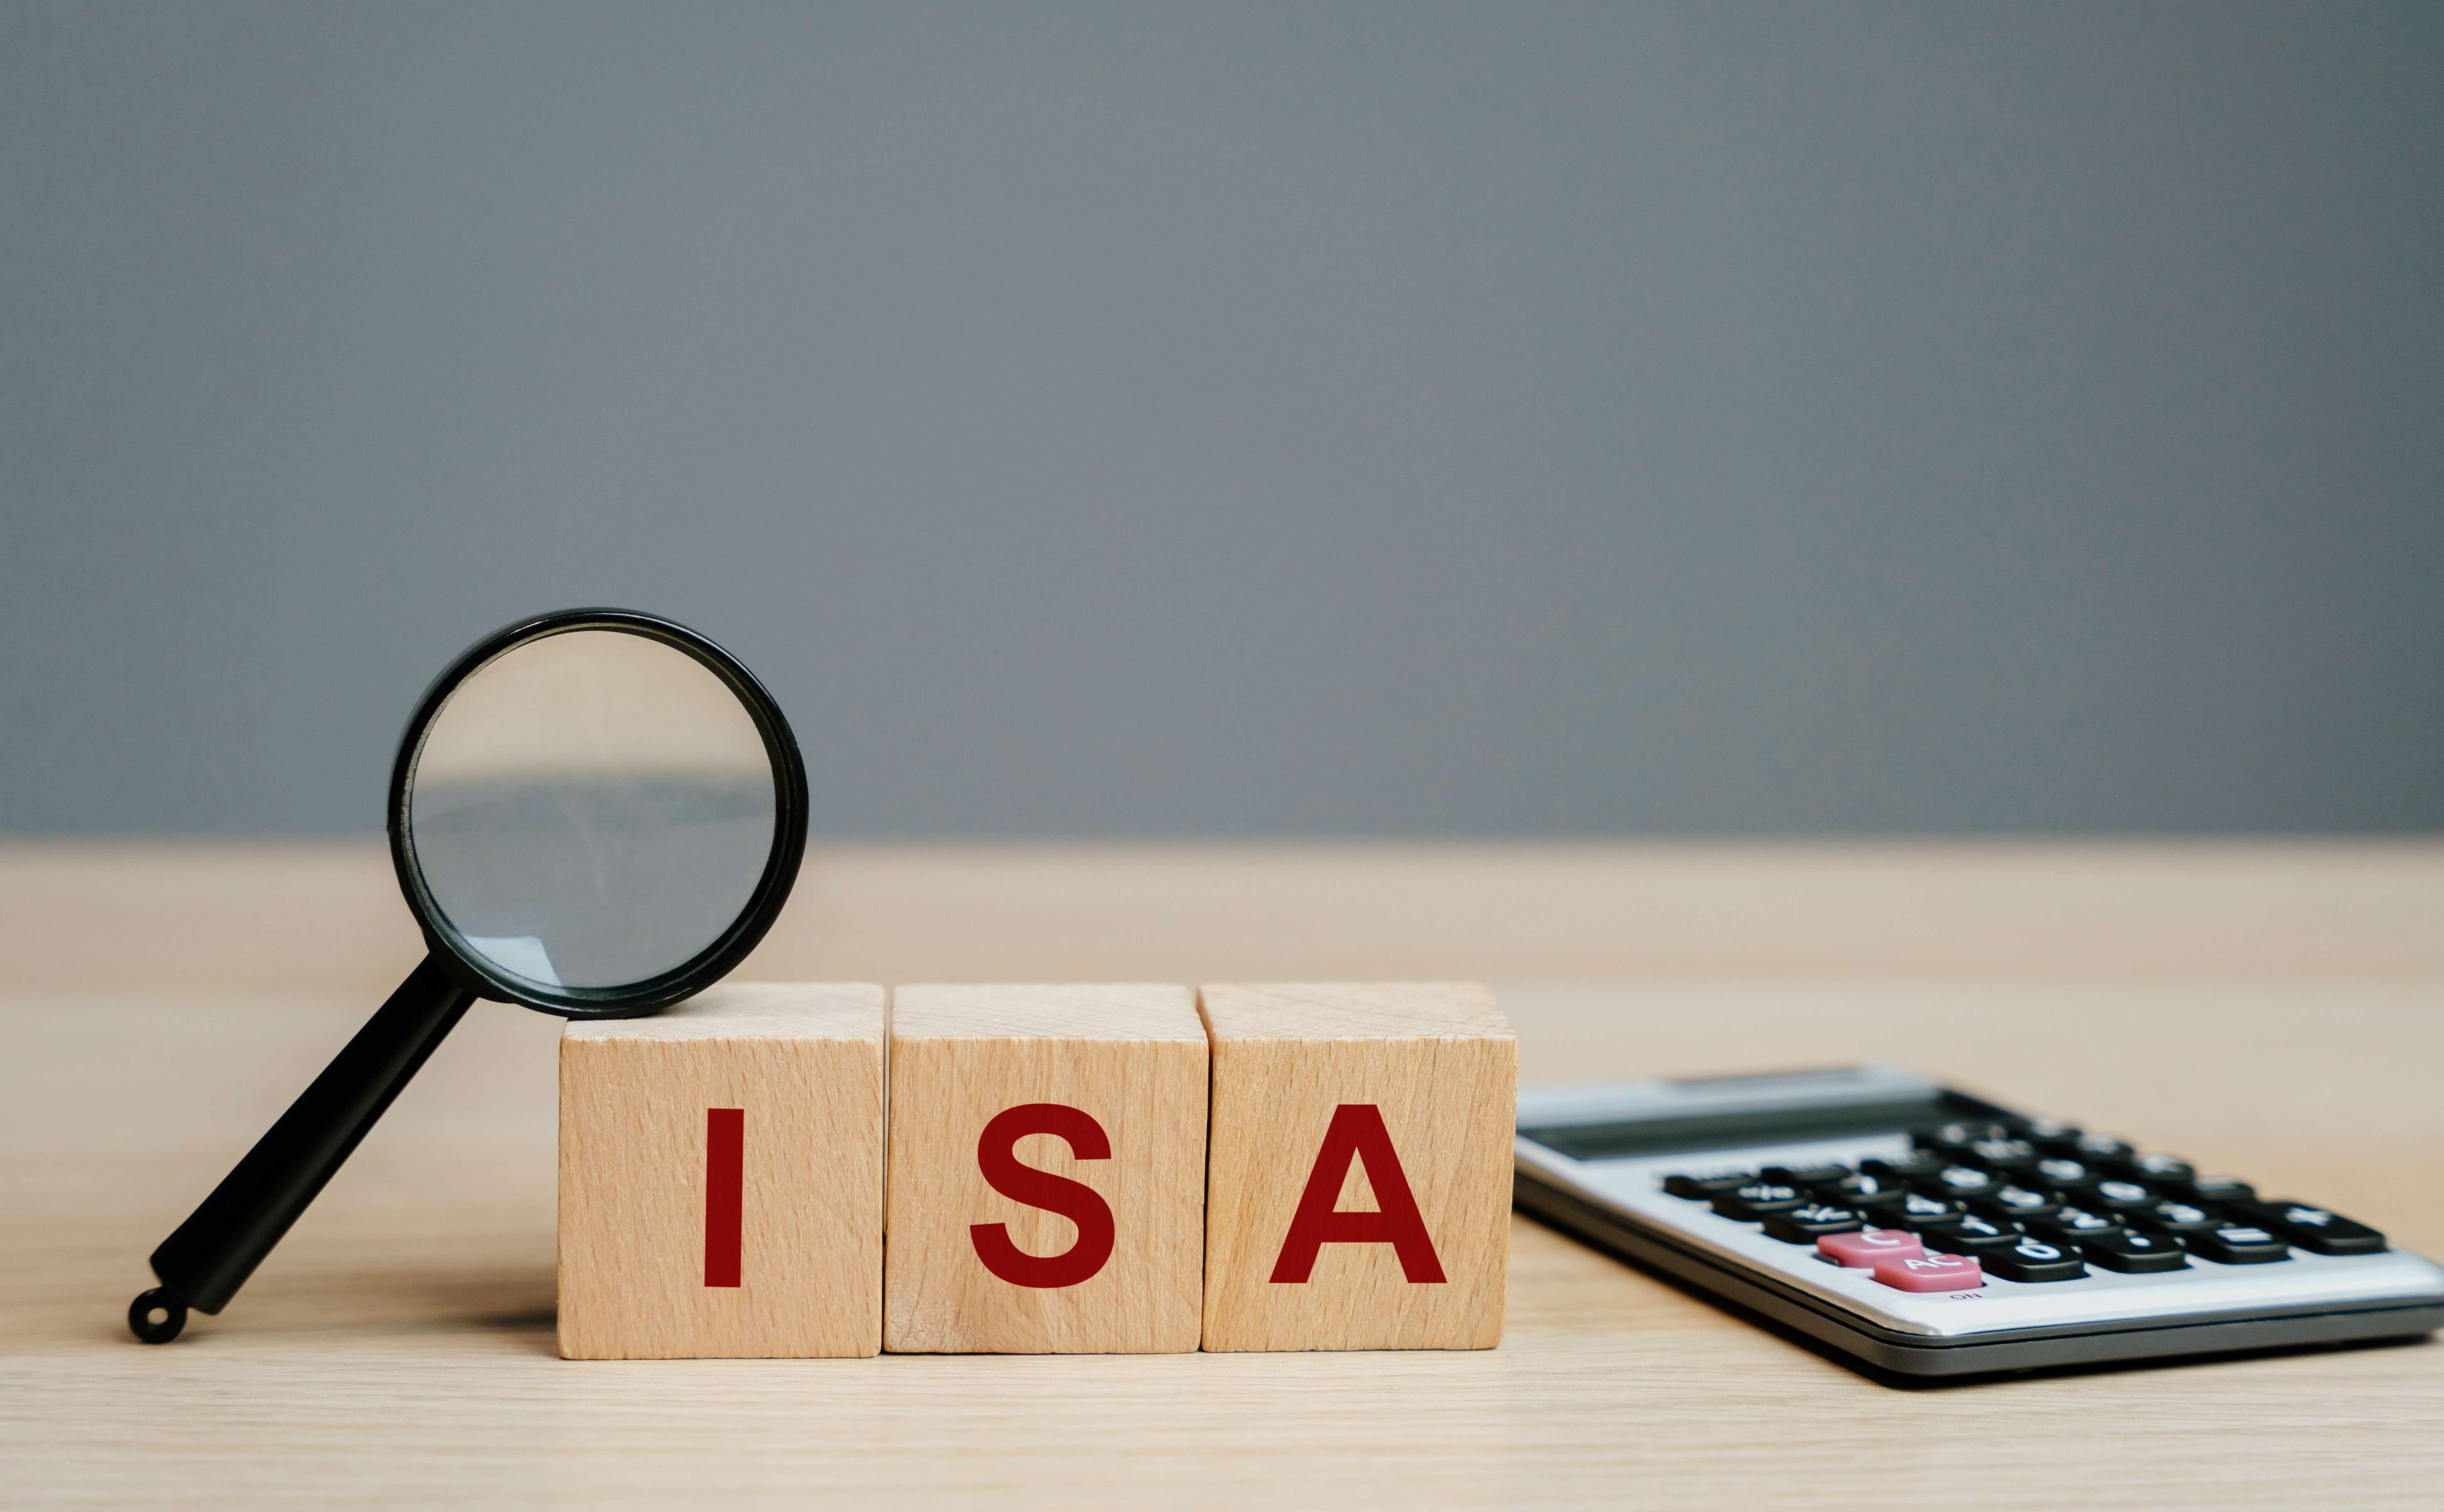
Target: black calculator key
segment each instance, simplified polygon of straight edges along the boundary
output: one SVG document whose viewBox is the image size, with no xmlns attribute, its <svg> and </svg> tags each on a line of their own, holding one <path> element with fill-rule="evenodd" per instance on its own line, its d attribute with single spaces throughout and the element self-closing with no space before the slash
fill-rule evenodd
<svg viewBox="0 0 2444 1512">
<path fill-rule="evenodd" d="M 2048 1193 L 2008 1183 L 1988 1193 L 1965 1199 L 1972 1209 L 1997 1220 L 2026 1221 L 2032 1218 L 2050 1216 L 2059 1210 L 2059 1205 Z"/>
<path fill-rule="evenodd" d="M 1898 1182 L 1872 1173 L 1859 1172 L 1844 1175 L 1835 1180 L 1824 1180 L 1811 1183 L 1808 1189 L 1818 1200 L 1833 1205 L 1855 1207 L 1879 1211 L 1898 1206 L 1908 1195 L 1908 1189 Z"/>
<path fill-rule="evenodd" d="M 2121 1162 L 2122 1170 L 2137 1180 L 2153 1184 L 2189 1183 L 2195 1175 L 2194 1168 L 2188 1162 L 2175 1156 L 2149 1153 L 2127 1158 Z"/>
<path fill-rule="evenodd" d="M 2085 1162 L 2065 1155 L 2048 1155 L 2039 1160 L 2032 1171 L 2024 1173 L 2023 1179 L 2035 1180 L 2062 1194 L 2080 1192 L 2095 1187 L 2102 1178 L 2101 1173 Z"/>
<path fill-rule="evenodd" d="M 1812 1203 L 1786 1211 L 1768 1213 L 1764 1220 L 1766 1232 L 1770 1236 L 1790 1243 L 1810 1244 L 1823 1235 L 1856 1231 L 1864 1227 L 1863 1216 L 1855 1209 L 1818 1203 Z"/>
<path fill-rule="evenodd" d="M 2234 1218 L 2287 1237 L 2292 1245 L 2323 1255 L 2357 1255 L 2382 1252 L 2388 1245 L 2383 1233 L 2329 1210 L 2293 1201 L 2232 1203 L 2228 1209 Z"/>
<path fill-rule="evenodd" d="M 1802 1187 L 1811 1187 L 1823 1182 L 1838 1180 L 1850 1174 L 1850 1168 L 1837 1163 L 1827 1163 L 1800 1167 L 1776 1165 L 1764 1167 L 1760 1173 L 1766 1180 Z"/>
<path fill-rule="evenodd" d="M 1912 1183 L 1921 1192 L 1955 1200 L 1986 1194 L 2004 1185 L 2003 1179 L 1977 1168 L 1957 1164 L 1946 1166 L 1931 1175 L 1918 1178 Z"/>
<path fill-rule="evenodd" d="M 2288 1260 L 2288 1247 L 2283 1237 L 2265 1227 L 2231 1221 L 2183 1238 L 2192 1253 L 2205 1259 L 2227 1264 L 2263 1263 Z"/>
<path fill-rule="evenodd" d="M 2184 1184 L 2161 1184 L 2158 1189 L 2166 1196 L 2209 1206 L 2255 1200 L 2256 1192 L 2252 1185 L 2236 1177 L 2223 1176 L 2194 1177 Z"/>
<path fill-rule="evenodd" d="M 2083 1245 L 2098 1236 L 2119 1234 L 2122 1226 L 2105 1216 L 2072 1207 L 2063 1207 L 2050 1215 L 2031 1220 L 2027 1225 L 2028 1232 Z"/>
<path fill-rule="evenodd" d="M 1918 1152 L 1903 1157 L 1871 1157 L 1859 1162 L 1860 1171 L 1905 1183 L 1920 1176 L 1932 1175 L 1951 1163 L 1942 1157 L 1923 1152 Z"/>
<path fill-rule="evenodd" d="M 2006 1125 L 1990 1121 L 1954 1121 L 1935 1128 L 1913 1131 L 1910 1137 L 1916 1148 L 1940 1154 L 1950 1159 L 1961 1159 L 1971 1146 L 1981 1140 L 2010 1137 L 2011 1132 Z"/>
<path fill-rule="evenodd" d="M 1898 1204 L 1877 1210 L 1879 1219 L 1913 1231 L 1922 1232 L 1928 1227 L 1951 1223 L 1961 1215 L 1962 1208 L 1954 1202 L 1915 1191 L 1906 1191 Z"/>
<path fill-rule="evenodd" d="M 1974 1141 L 1958 1153 L 1962 1161 L 2011 1178 L 2034 1167 L 2041 1157 L 2035 1146 L 2026 1140 L 2014 1137 L 1991 1137 Z"/>
<path fill-rule="evenodd" d="M 2095 1188 L 2081 1194 L 2083 1205 L 2101 1209 L 2110 1213 L 2124 1212 L 2153 1205 L 2160 1200 L 2152 1189 L 2138 1183 L 2117 1177 L 2100 1182 Z"/>
<path fill-rule="evenodd" d="M 2033 1282 L 2076 1280 L 2085 1275 L 2080 1248 L 2027 1234 L 2012 1245 L 1981 1250 L 1975 1255 L 1987 1273 L 2015 1282 Z"/>
<path fill-rule="evenodd" d="M 2154 1231 L 2186 1237 L 2225 1226 L 2227 1222 L 2219 1212 L 2196 1205 L 2165 1199 L 2132 1209 L 2124 1216 L 2131 1225 Z"/>
<path fill-rule="evenodd" d="M 2087 1262 L 2103 1268 L 2125 1273 L 2152 1273 L 2183 1269 L 2188 1266 L 2181 1240 L 2165 1234 L 2122 1229 L 2101 1235 L 2082 1236 L 2078 1241 Z"/>
<path fill-rule="evenodd" d="M 1714 1194 L 1757 1181 L 1758 1173 L 1751 1171 L 1735 1171 L 1710 1173 L 1677 1173 L 1665 1176 L 1662 1184 L 1664 1191 L 1676 1196 L 1698 1200 L 1710 1200 Z"/>
<path fill-rule="evenodd" d="M 2019 1136 L 2027 1140 L 2046 1154 L 2071 1153 L 2083 1131 L 2060 1119 L 2041 1117 L 2027 1120 L 2019 1129 Z"/>
<path fill-rule="evenodd" d="M 2009 1247 L 2021 1242 L 2025 1236 L 2008 1223 L 2000 1223 L 1974 1213 L 1964 1213 L 1946 1223 L 1926 1226 L 1917 1230 L 1924 1247 L 1931 1251 L 1966 1255 L 1982 1259 L 1990 1250 Z"/>
<path fill-rule="evenodd" d="M 2094 1166 L 2128 1159 L 2137 1153 L 2135 1148 L 2127 1142 L 2113 1136 L 2094 1134 L 2083 1134 L 2072 1142 L 2065 1153 Z"/>
<path fill-rule="evenodd" d="M 1807 1198 L 1800 1189 L 1787 1184 L 1759 1181 L 1712 1195 L 1714 1210 L 1724 1216 L 1743 1221 L 1760 1221 L 1768 1214 L 1794 1209 L 1806 1204 Z"/>
</svg>

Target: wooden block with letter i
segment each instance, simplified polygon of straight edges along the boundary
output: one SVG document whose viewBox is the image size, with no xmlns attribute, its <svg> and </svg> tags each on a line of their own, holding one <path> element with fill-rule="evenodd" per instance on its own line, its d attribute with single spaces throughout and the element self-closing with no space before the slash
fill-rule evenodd
<svg viewBox="0 0 2444 1512">
<path fill-rule="evenodd" d="M 773 1357 L 870 1355 L 879 1352 L 881 1316 L 885 1012 L 883 989 L 863 984 L 723 984 L 649 1018 L 569 1023 L 560 1046 L 559 1341 L 565 1358 Z"/>
<path fill-rule="evenodd" d="M 1203 1347 L 1210 1351 L 1493 1347 L 1501 1338 L 1505 1300 L 1517 1077 L 1515 1037 L 1488 988 L 1474 984 L 1275 984 L 1206 986 L 1199 997 L 1213 1053 Z"/>
<path fill-rule="evenodd" d="M 1076 985 L 901 986 L 895 994 L 892 1038 L 885 1349 L 897 1353 L 1153 1353 L 1195 1351 L 1200 1338 L 1208 1042 L 1185 986 Z"/>
</svg>

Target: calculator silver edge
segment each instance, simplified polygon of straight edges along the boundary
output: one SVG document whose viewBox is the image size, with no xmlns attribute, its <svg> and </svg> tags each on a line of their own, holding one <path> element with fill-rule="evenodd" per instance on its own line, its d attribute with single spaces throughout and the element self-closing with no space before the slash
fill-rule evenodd
<svg viewBox="0 0 2444 1512">
<path fill-rule="evenodd" d="M 2179 1275 L 2129 1276 L 2099 1270 L 2079 1281 L 2024 1284 L 1991 1277 L 1977 1292 L 1908 1294 L 1816 1260 L 1805 1246 L 1787 1244 L 1660 1190 L 1661 1176 L 1693 1164 L 1692 1152 L 1580 1162 L 1524 1136 L 1516 1141 L 1517 1206 L 1569 1231 L 1597 1230 L 1591 1236 L 1891 1368 L 1943 1373 L 2420 1333 L 2444 1324 L 2444 1269 L 2409 1251 L 2333 1258 L 2301 1252 L 2276 1266 L 2199 1265 Z M 1941 1092 L 1936 1083 L 1898 1068 L 1875 1066 L 1768 1078 L 1528 1087 L 1519 1092 L 1518 1121 L 1522 1128 L 1620 1121 L 1656 1114 L 1710 1114 L 1878 1101 Z M 1751 1145 L 1707 1153 L 1746 1167 L 1898 1152 L 1907 1141 L 1897 1134 Z M 1885 1347 L 1862 1350 L 1861 1335 Z"/>
</svg>

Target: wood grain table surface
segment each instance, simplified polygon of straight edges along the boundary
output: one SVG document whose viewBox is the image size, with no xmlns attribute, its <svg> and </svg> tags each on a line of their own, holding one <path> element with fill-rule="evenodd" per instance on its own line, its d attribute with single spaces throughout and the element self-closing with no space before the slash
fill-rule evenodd
<svg viewBox="0 0 2444 1512">
<path fill-rule="evenodd" d="M 481 1004 L 235 1302 L 167 1349 L 131 1343 L 120 1318 L 150 1252 L 415 962 L 417 945 L 378 844 L 13 844 L 0 857 L 0 1504 L 1031 1505 L 2078 1507 L 2444 1506 L 2444 1345 L 2391 1345 L 1909 1389 L 1880 1383 L 1517 1218 L 1505 1342 L 1492 1352 L 571 1363 L 553 1352 L 554 1020 Z M 1462 976 L 1496 983 L 1532 1082 L 1891 1060 L 2325 1202 L 2444 1255 L 2444 842 L 2034 842 L 1976 844 L 818 847 L 789 913 L 741 977 L 928 981 Z"/>
</svg>

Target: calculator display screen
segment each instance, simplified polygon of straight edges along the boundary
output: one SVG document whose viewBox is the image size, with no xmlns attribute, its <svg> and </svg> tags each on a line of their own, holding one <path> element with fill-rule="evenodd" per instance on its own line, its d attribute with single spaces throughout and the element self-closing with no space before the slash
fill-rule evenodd
<svg viewBox="0 0 2444 1512">
<path fill-rule="evenodd" d="M 1520 1129 L 1521 1135 L 1566 1156 L 1583 1161 L 1643 1156 L 1905 1132 L 1963 1118 L 1992 1117 L 1998 1111 L 1989 1104 L 1953 1092 L 1879 1101 L 1807 1107 L 1769 1107 L 1659 1115 L 1622 1121 L 1569 1124 Z"/>
</svg>

